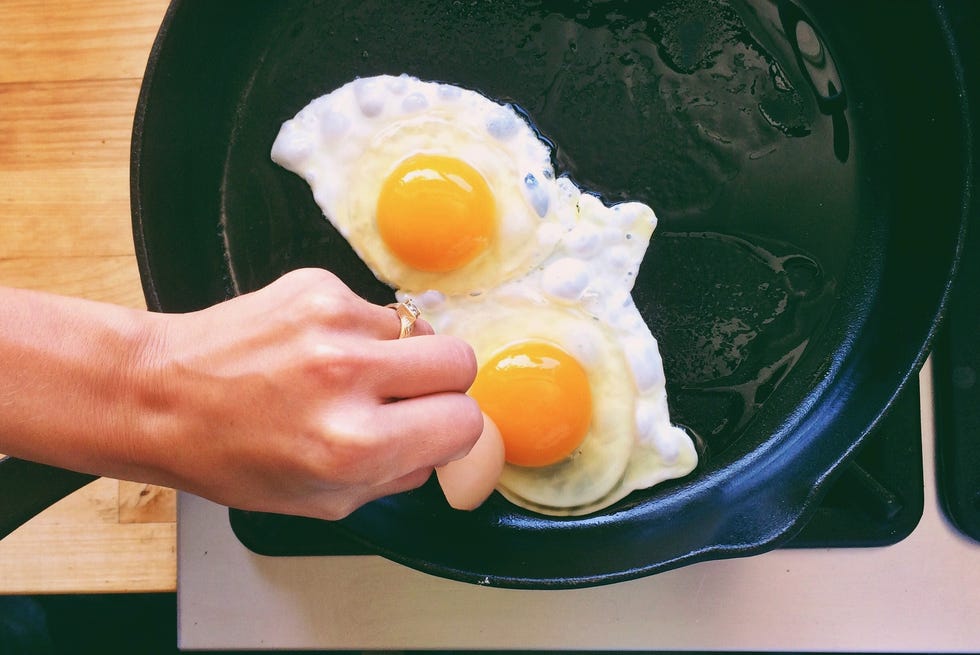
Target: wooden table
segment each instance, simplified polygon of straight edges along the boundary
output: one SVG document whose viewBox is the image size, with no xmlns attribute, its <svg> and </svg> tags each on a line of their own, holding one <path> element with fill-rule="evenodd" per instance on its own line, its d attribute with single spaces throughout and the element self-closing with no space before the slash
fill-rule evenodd
<svg viewBox="0 0 980 655">
<path fill-rule="evenodd" d="M 3 0 L 0 4 L 0 285 L 23 287 L 145 308 L 132 241 L 129 202 L 129 151 L 133 115 L 148 55 L 168 0 Z M 174 491 L 102 478 L 52 507 L 0 542 L 0 593 L 52 593 L 172 591 L 176 588 L 176 520 Z"/>
</svg>

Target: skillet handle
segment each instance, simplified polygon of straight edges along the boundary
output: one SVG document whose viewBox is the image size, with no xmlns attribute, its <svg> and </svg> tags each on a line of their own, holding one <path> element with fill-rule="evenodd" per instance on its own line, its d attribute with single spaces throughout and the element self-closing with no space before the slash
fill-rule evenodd
<svg viewBox="0 0 980 655">
<path fill-rule="evenodd" d="M 9 457 L 2 457 L 0 461 L 0 539 L 4 538 L 18 527 L 47 507 L 78 489 L 95 480 L 98 476 L 76 472 Z"/>
</svg>

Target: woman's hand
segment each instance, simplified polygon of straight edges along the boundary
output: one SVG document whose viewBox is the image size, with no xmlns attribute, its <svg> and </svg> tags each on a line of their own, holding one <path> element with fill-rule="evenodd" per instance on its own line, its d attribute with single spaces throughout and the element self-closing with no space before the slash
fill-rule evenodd
<svg viewBox="0 0 980 655">
<path fill-rule="evenodd" d="M 482 416 L 475 402 L 464 394 L 475 377 L 476 365 L 472 349 L 457 338 L 435 335 L 422 318 L 417 321 L 413 338 L 398 339 L 400 323 L 394 310 L 367 303 L 327 271 L 310 269 L 291 272 L 268 287 L 199 312 L 180 316 L 162 316 L 162 337 L 151 350 L 152 374 L 145 379 L 153 412 L 143 416 L 141 433 L 151 435 L 146 461 L 155 463 L 169 484 L 239 508 L 335 518 L 342 517 L 372 499 L 421 486 L 435 466 L 466 455 L 482 430 Z"/>
<path fill-rule="evenodd" d="M 434 467 L 464 455 L 478 438 L 483 422 L 478 406 L 465 394 L 475 375 L 475 358 L 469 346 L 454 337 L 435 335 L 423 319 L 415 323 L 415 337 L 399 339 L 400 321 L 395 311 L 363 301 L 329 272 L 300 269 L 264 288 L 198 312 L 181 315 L 154 314 L 92 301 L 0 287 L 0 453 L 90 473 L 180 488 L 233 507 L 334 519 L 342 517 L 369 500 L 422 485 Z"/>
</svg>

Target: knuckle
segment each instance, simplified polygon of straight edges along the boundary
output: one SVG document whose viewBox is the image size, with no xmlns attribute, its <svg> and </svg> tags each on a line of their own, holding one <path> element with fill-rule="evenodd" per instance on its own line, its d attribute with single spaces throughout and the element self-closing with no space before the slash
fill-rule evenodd
<svg viewBox="0 0 980 655">
<path fill-rule="evenodd" d="M 359 298 L 331 273 L 320 269 L 301 269 L 289 274 L 295 276 L 292 282 L 296 287 L 287 308 L 288 318 L 294 322 L 302 324 L 312 324 L 324 326 L 348 325 L 357 313 L 355 300 Z"/>
<path fill-rule="evenodd" d="M 320 476 L 325 476 L 343 485 L 358 485 L 371 482 L 377 473 L 373 470 L 376 457 L 374 457 L 375 439 L 366 427 L 367 422 L 352 420 L 344 412 L 342 416 L 322 420 L 322 432 L 319 440 L 320 446 L 314 467 Z"/>
<path fill-rule="evenodd" d="M 338 278 L 332 273 L 324 269 L 320 268 L 307 267 L 293 270 L 285 274 L 282 279 L 301 286 L 317 285 L 322 284 L 333 284 Z"/>
<path fill-rule="evenodd" d="M 331 324 L 336 316 L 343 311 L 343 305 L 334 294 L 325 289 L 315 289 L 305 292 L 296 303 L 295 311 L 298 319 L 302 321 L 310 321 L 316 324 Z"/>
<path fill-rule="evenodd" d="M 460 395 L 460 406 L 458 412 L 458 424 L 462 433 L 470 438 L 474 441 L 480 436 L 484 428 L 484 420 L 482 411 L 477 402 L 472 398 L 466 395 Z"/>
<path fill-rule="evenodd" d="M 475 377 L 477 369 L 477 362 L 474 350 L 468 343 L 458 338 L 454 338 L 456 345 L 456 358 L 460 367 L 470 372 Z"/>
<path fill-rule="evenodd" d="M 276 288 L 281 293 L 285 293 L 292 297 L 306 292 L 310 289 L 333 285 L 332 279 L 336 277 L 331 273 L 323 269 L 311 268 L 301 268 L 287 272 L 270 284 L 269 288 Z"/>
<path fill-rule="evenodd" d="M 322 383 L 330 388 L 343 389 L 351 389 L 357 381 L 363 378 L 369 364 L 364 353 L 346 346 L 341 342 L 312 338 L 305 349 L 304 361 L 307 372 Z"/>
<path fill-rule="evenodd" d="M 477 373 L 477 361 L 473 348 L 466 342 L 456 337 L 440 335 L 445 341 L 445 346 L 443 350 L 447 367 L 459 376 L 461 390 L 465 391 L 473 382 Z"/>
<path fill-rule="evenodd" d="M 478 370 L 476 358 L 472 349 L 467 345 L 466 355 L 462 364 L 461 367 L 464 373 L 465 387 L 468 390 L 475 380 Z"/>
</svg>

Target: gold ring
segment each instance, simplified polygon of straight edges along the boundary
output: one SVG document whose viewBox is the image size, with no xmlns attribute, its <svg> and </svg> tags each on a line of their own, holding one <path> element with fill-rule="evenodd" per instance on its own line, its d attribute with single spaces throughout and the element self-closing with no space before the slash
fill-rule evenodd
<svg viewBox="0 0 980 655">
<path fill-rule="evenodd" d="M 399 339 L 407 337 L 411 335 L 413 331 L 415 321 L 419 318 L 421 311 L 415 304 L 412 299 L 406 299 L 404 302 L 392 303 L 385 306 L 394 309 L 400 320 L 400 331 L 398 337 Z"/>
</svg>

